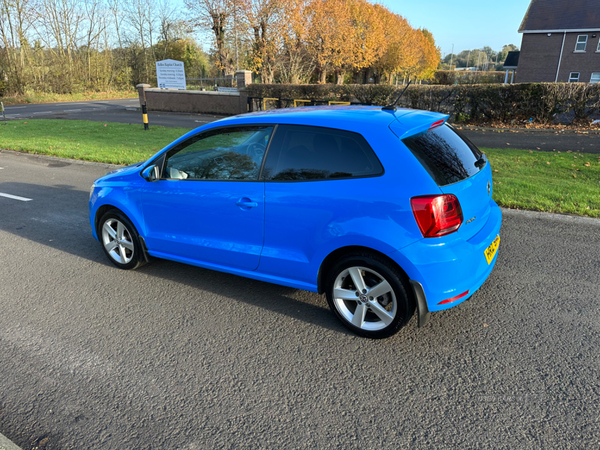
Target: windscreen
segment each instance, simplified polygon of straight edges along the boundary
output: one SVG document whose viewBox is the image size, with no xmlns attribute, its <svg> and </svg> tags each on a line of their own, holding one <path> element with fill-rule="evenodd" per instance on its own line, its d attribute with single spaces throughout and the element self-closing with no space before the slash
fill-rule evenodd
<svg viewBox="0 0 600 450">
<path fill-rule="evenodd" d="M 416 135 L 411 136 L 402 140 L 439 186 L 444 186 L 464 180 L 479 172 L 485 165 L 483 154 L 466 138 L 449 125 L 441 126 Z"/>
</svg>

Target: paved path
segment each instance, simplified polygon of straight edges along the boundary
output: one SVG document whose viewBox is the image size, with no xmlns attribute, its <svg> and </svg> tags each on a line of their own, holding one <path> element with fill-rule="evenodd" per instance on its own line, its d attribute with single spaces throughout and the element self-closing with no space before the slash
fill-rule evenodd
<svg viewBox="0 0 600 450">
<path fill-rule="evenodd" d="M 600 153 L 600 133 L 596 132 L 558 131 L 554 130 L 518 130 L 484 129 L 463 128 L 461 131 L 476 145 L 481 148 L 508 148 L 549 151 L 578 151 L 588 153 Z"/>
<path fill-rule="evenodd" d="M 343 449 L 454 448 L 596 448 L 600 438 L 598 375 L 599 358 L 600 220 L 546 214 L 505 211 L 498 265 L 480 291 L 459 307 L 432 315 L 431 323 L 419 330 L 414 319 L 398 335 L 379 342 L 350 335 L 329 311 L 323 296 L 160 260 L 133 272 L 121 271 L 109 264 L 98 243 L 91 237 L 86 211 L 90 184 L 109 167 L 3 152 L 0 156 L 0 192 L 31 201 L 0 196 L 0 432 L 25 449 L 174 449 L 339 448 Z"/>
</svg>

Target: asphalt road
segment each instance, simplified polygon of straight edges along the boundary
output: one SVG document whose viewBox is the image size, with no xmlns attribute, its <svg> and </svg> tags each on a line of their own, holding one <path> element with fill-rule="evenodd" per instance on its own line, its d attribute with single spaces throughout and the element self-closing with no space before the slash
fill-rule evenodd
<svg viewBox="0 0 600 450">
<path fill-rule="evenodd" d="M 140 110 L 139 99 L 125 99 L 94 101 L 52 103 L 5 106 L 6 120 L 37 119 L 51 119 L 84 120 L 124 123 L 143 124 L 142 114 Z M 192 129 L 224 117 L 207 114 L 195 114 L 160 112 L 148 112 L 149 122 L 152 126 L 181 127 Z"/>
<path fill-rule="evenodd" d="M 598 293 L 600 286 L 600 220 L 505 210 L 498 264 L 487 282 L 468 302 L 447 311 L 432 314 L 432 322 L 417 330 L 415 318 L 396 337 L 374 342 L 348 333 L 328 310 L 323 296 L 160 260 L 131 273 L 113 268 L 90 233 L 87 217 L 88 190 L 92 180 L 106 172 L 108 167 L 2 152 L 0 156 L 0 193 L 31 200 L 0 197 L 0 432 L 25 449 L 146 449 L 337 448 L 342 449 L 459 448 L 596 448 L 600 440 L 598 369 L 600 365 L 600 332 Z"/>
<path fill-rule="evenodd" d="M 134 112 L 139 105 L 139 100 L 136 98 L 132 99 L 100 100 L 73 102 L 48 103 L 5 106 L 5 115 L 7 119 L 40 118 L 44 118 L 60 116 L 84 116 L 103 111 L 112 110 L 125 110 L 128 108 Z"/>
<path fill-rule="evenodd" d="M 549 130 L 531 130 L 475 129 L 463 128 L 461 131 L 476 145 L 481 148 L 509 148 L 546 151 L 550 152 L 555 151 L 568 151 L 590 153 L 600 153 L 600 134 L 596 131 L 579 131 L 567 130 L 563 131 Z"/>
<path fill-rule="evenodd" d="M 510 148 L 549 151 L 576 151 L 590 153 L 600 153 L 600 132 L 585 132 L 542 130 L 522 131 L 524 130 L 480 129 L 465 128 L 461 131 L 480 148 Z M 142 125 L 142 116 L 139 110 L 139 99 L 127 99 L 70 103 L 57 103 L 11 106 L 6 107 L 7 119 L 34 119 L 38 118 L 73 119 L 138 124 Z M 153 112 L 148 113 L 150 126 L 182 127 L 192 129 L 224 117 L 210 114 L 196 114 L 161 112 Z"/>
</svg>

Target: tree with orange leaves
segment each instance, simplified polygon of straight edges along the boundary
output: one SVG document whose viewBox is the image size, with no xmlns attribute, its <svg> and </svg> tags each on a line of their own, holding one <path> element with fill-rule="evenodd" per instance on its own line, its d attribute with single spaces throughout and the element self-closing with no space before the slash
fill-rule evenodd
<svg viewBox="0 0 600 450">
<path fill-rule="evenodd" d="M 275 67 L 275 59 L 278 45 L 280 41 L 283 27 L 281 20 L 281 13 L 284 2 L 281 0 L 243 0 L 241 4 L 243 13 L 248 29 L 250 32 L 252 45 L 250 59 L 250 69 L 261 74 L 261 79 L 263 83 L 273 83 Z"/>
<path fill-rule="evenodd" d="M 438 66 L 441 59 L 441 54 L 440 49 L 436 47 L 434 38 L 431 32 L 426 29 L 417 30 L 422 36 L 421 40 L 422 44 L 422 49 L 418 66 L 419 70 L 418 74 L 418 78 L 422 79 L 426 79 L 431 77 Z"/>
<path fill-rule="evenodd" d="M 408 70 L 411 66 L 416 64 L 419 50 L 416 44 L 416 36 L 413 28 L 409 25 L 408 21 L 401 16 L 392 12 L 386 8 L 380 5 L 374 5 L 377 10 L 378 17 L 385 31 L 385 40 L 387 43 L 385 50 L 379 59 L 374 63 L 373 67 L 379 74 L 381 79 L 385 81 L 391 82 L 395 76 Z"/>
<path fill-rule="evenodd" d="M 287 0 L 284 4 L 281 10 L 281 22 L 283 25 L 281 32 L 281 45 L 278 57 L 278 70 L 280 79 L 284 82 L 296 84 L 309 79 L 315 69 L 314 56 L 309 53 L 307 43 L 310 25 L 308 10 L 313 0 Z"/>
<path fill-rule="evenodd" d="M 347 69 L 355 72 L 365 68 L 372 67 L 385 53 L 389 44 L 388 37 L 390 32 L 385 29 L 384 24 L 381 19 L 381 6 L 372 4 L 364 0 L 354 0 L 349 3 L 351 15 L 352 34 L 348 37 L 351 41 L 352 47 L 351 54 L 345 65 Z M 338 77 L 338 85 L 341 81 Z"/>
<path fill-rule="evenodd" d="M 375 5 L 378 10 L 378 16 L 386 32 L 387 46 L 384 53 L 375 63 L 373 68 L 381 74 L 383 80 L 391 83 L 396 76 L 412 79 L 425 79 L 431 76 L 438 64 L 440 57 L 439 49 L 435 46 L 435 42 L 432 35 L 426 30 L 413 29 L 407 21 L 402 16 L 393 13 L 383 6 Z"/>
<path fill-rule="evenodd" d="M 351 59 L 353 46 L 350 37 L 353 31 L 351 21 L 351 14 L 349 5 L 354 0 L 314 0 L 308 9 L 306 19 L 310 22 L 307 39 L 307 43 L 309 50 L 315 59 L 315 65 L 319 83 L 325 83 L 328 70 L 340 71 L 346 62 Z"/>
</svg>

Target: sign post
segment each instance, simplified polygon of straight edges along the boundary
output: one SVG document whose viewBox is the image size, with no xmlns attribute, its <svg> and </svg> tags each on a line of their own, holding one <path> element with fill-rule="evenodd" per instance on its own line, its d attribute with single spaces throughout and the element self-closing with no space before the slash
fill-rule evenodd
<svg viewBox="0 0 600 450">
<path fill-rule="evenodd" d="M 5 115 L 5 109 L 3 103 L 4 102 L 0 102 L 0 110 L 1 110 L 5 125 L 7 125 L 7 123 Z"/>
<path fill-rule="evenodd" d="M 168 60 L 158 61 L 156 63 L 157 83 L 159 88 L 168 89 L 179 89 L 186 90 L 186 82 L 184 66 L 184 62 L 169 59 Z"/>
</svg>

